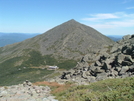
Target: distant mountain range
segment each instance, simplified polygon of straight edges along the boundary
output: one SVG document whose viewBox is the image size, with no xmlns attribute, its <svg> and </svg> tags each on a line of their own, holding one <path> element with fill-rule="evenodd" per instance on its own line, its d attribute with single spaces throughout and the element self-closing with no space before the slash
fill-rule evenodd
<svg viewBox="0 0 134 101">
<path fill-rule="evenodd" d="M 114 41 L 118 41 L 122 39 L 123 35 L 107 35 L 107 37 L 108 37 Z"/>
<path fill-rule="evenodd" d="M 36 33 L 31 34 L 25 33 L 4 33 L 0 32 L 0 47 L 6 46 L 6 45 L 15 43 L 23 41 L 29 38 L 31 38 L 37 35 L 40 35 L 38 33 L 34 34 Z"/>
</svg>

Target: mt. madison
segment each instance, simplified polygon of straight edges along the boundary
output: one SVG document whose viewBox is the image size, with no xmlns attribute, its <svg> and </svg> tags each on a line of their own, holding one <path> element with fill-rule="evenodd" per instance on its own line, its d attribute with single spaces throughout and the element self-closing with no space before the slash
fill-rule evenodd
<svg viewBox="0 0 134 101">
<path fill-rule="evenodd" d="M 97 51 L 97 49 L 102 47 L 104 45 L 108 45 L 114 43 L 113 41 L 100 33 L 94 29 L 85 25 L 79 23 L 74 20 L 70 20 L 42 34 L 30 39 L 28 39 L 24 41 L 3 47 L 0 48 L 0 54 L 1 60 L 0 58 L 0 63 L 6 60 L 14 57 L 27 56 L 28 56 L 29 52 L 33 50 L 38 51 L 43 55 L 51 55 L 58 58 L 59 57 L 70 59 L 77 59 L 81 58 L 81 56 L 88 53 Z"/>
<path fill-rule="evenodd" d="M 86 54 L 94 53 L 94 54 L 98 52 L 101 48 L 106 47 L 111 44 L 114 44 L 114 41 L 103 35 L 94 29 L 88 26 L 82 24 L 72 19 L 58 26 L 57 26 L 50 30 L 44 33 L 33 38 L 28 39 L 24 41 L 3 47 L 0 47 L 0 69 L 1 73 L 0 76 L 1 78 L 8 74 L 16 75 L 18 68 L 27 67 L 38 67 L 48 65 L 56 65 L 60 64 L 59 67 L 62 66 L 63 69 L 66 64 L 69 65 L 69 68 L 73 68 L 68 63 L 73 64 L 72 66 L 75 66 L 76 62 L 77 61 L 83 56 Z"/>
</svg>

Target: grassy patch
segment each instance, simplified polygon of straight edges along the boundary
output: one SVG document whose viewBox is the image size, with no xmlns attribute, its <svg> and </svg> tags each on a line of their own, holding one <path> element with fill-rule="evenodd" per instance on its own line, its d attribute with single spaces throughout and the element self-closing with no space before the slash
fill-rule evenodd
<svg viewBox="0 0 134 101">
<path fill-rule="evenodd" d="M 45 55 L 43 58 L 45 62 L 45 65 L 55 65 L 59 62 L 51 55 Z"/>
<path fill-rule="evenodd" d="M 31 51 L 29 54 L 30 56 L 27 61 L 26 60 L 23 64 L 24 66 L 28 66 L 32 67 L 33 66 L 37 66 L 44 65 L 44 60 L 40 52 L 36 51 Z"/>
<path fill-rule="evenodd" d="M 37 69 L 33 68 L 19 69 L 14 68 L 14 69 L 11 70 L 13 71 L 9 71 L 3 75 L 0 75 L 0 79 L 1 83 L 0 81 L 0 86 L 11 85 L 18 84 L 24 82 L 26 80 L 28 80 L 32 82 L 40 81 L 45 80 L 42 78 L 46 75 L 53 73 L 53 71 L 44 70 L 36 68 Z"/>
<path fill-rule="evenodd" d="M 55 77 L 62 75 L 58 72 L 54 72 L 51 74 L 46 76 L 45 78 L 48 78 L 46 79 L 50 78 L 54 78 L 55 80 Z"/>
<path fill-rule="evenodd" d="M 28 67 L 29 66 L 24 67 L 25 65 L 23 64 L 19 66 L 15 66 L 16 62 L 20 61 L 25 58 L 23 57 L 14 57 L 16 58 L 12 58 L 0 64 L 0 86 L 6 85 L 10 85 L 17 84 L 21 83 L 26 80 L 30 80 L 32 82 L 45 80 L 42 78 L 46 75 L 54 73 L 52 72 L 54 71 L 50 71 L 45 69 L 36 68 L 32 68 Z"/>
<path fill-rule="evenodd" d="M 26 80 L 31 80 L 29 81 L 34 82 L 44 80 L 43 78 L 47 75 L 53 78 L 53 77 L 58 75 L 60 74 L 56 74 L 50 75 L 54 72 L 53 71 L 39 68 L 38 67 L 42 67 L 48 65 L 56 65 L 60 67 L 62 69 L 67 69 L 67 70 L 74 67 L 76 64 L 77 63 L 73 60 L 63 60 L 58 62 L 52 55 L 47 55 L 43 56 L 37 51 L 31 51 L 29 54 L 29 55 L 21 57 L 15 57 L 8 60 L 0 64 L 0 86 L 5 85 L 9 85 L 21 83 Z M 31 68 L 33 67 L 37 67 L 38 68 Z"/>
<path fill-rule="evenodd" d="M 124 79 L 110 79 L 102 81 L 101 81 L 94 83 L 84 86 L 86 85 L 76 86 L 72 87 L 64 91 L 55 93 L 54 95 L 60 100 L 58 101 L 133 101 L 134 97 L 134 78 L 126 78 Z"/>
<path fill-rule="evenodd" d="M 76 61 L 72 60 L 68 60 L 64 61 L 60 63 L 57 64 L 58 67 L 60 67 L 60 69 L 64 69 L 68 70 L 76 66 L 77 62 L 76 64 Z"/>
</svg>

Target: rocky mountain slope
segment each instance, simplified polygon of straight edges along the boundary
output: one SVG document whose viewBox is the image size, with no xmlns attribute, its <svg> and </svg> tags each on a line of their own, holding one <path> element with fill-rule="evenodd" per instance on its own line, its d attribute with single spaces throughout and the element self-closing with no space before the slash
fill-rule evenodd
<svg viewBox="0 0 134 101">
<path fill-rule="evenodd" d="M 134 77 L 134 35 L 126 35 L 128 36 L 124 36 L 122 40 L 119 41 L 113 45 L 106 47 L 104 47 L 97 52 L 99 53 L 92 54 L 88 54 L 84 56 L 74 69 L 71 70 L 63 73 L 60 80 L 57 82 L 63 81 L 61 82 L 68 81 L 76 82 L 79 84 L 85 84 L 91 82 L 95 82 L 97 81 L 106 79 L 111 78 L 119 78 L 130 77 Z"/>
<path fill-rule="evenodd" d="M 58 58 L 60 57 L 70 59 L 75 59 L 80 58 L 83 54 L 87 54 L 87 53 L 96 51 L 96 49 L 101 48 L 101 46 L 106 44 L 110 44 L 115 43 L 107 37 L 103 35 L 94 29 L 88 26 L 82 24 L 74 20 L 70 20 L 66 22 L 58 26 L 57 26 L 50 30 L 42 34 L 30 39 L 28 39 L 24 41 L 3 47 L 0 48 L 0 63 L 8 59 L 15 57 L 28 56 L 31 50 L 38 51 L 42 54 L 40 55 L 53 55 L 53 56 Z"/>
</svg>

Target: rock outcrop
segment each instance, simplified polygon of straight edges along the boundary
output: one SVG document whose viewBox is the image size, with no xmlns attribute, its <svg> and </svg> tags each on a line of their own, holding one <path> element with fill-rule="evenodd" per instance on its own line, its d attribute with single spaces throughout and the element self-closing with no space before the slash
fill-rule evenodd
<svg viewBox="0 0 134 101">
<path fill-rule="evenodd" d="M 32 84 L 32 83 L 27 80 L 22 84 L 17 85 L 9 86 L 0 87 L 0 101 L 57 101 L 59 100 L 55 100 L 54 98 L 55 97 L 51 95 L 50 92 L 51 91 L 49 87 L 47 86 L 37 86 Z"/>
<path fill-rule="evenodd" d="M 107 46 L 102 47 L 97 53 L 92 54 L 88 54 L 83 57 L 82 58 L 75 68 L 69 71 L 63 73 L 61 77 L 60 76 L 61 80 L 69 81 L 73 81 L 78 83 L 79 84 L 85 84 L 91 82 L 93 82 L 106 79 L 109 78 L 119 78 L 130 77 L 134 76 L 134 37 L 133 37 L 134 35 L 127 35 L 123 37 L 124 38 L 113 45 Z"/>
</svg>

